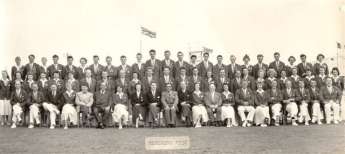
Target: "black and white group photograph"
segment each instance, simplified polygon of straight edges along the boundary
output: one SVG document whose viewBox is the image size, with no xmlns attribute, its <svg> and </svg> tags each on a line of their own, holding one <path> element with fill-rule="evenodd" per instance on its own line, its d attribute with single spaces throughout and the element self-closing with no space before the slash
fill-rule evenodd
<svg viewBox="0 0 345 154">
<path fill-rule="evenodd" d="M 248 0 L 221 0 L 217 1 L 205 0 L 130 0 L 126 1 L 116 0 L 0 0 L 0 154 L 34 154 L 59 153 L 63 154 L 96 153 L 140 153 L 251 154 L 305 154 L 314 153 L 345 154 L 345 0 L 264 0 L 260 1 Z"/>
</svg>

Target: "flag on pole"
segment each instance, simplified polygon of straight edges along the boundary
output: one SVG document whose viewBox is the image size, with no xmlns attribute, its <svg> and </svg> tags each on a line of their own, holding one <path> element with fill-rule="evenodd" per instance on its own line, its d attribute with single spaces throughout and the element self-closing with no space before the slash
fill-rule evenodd
<svg viewBox="0 0 345 154">
<path fill-rule="evenodd" d="M 147 36 L 151 38 L 156 38 L 156 32 L 154 32 L 144 27 L 141 27 L 141 32 L 142 34 Z"/>
</svg>

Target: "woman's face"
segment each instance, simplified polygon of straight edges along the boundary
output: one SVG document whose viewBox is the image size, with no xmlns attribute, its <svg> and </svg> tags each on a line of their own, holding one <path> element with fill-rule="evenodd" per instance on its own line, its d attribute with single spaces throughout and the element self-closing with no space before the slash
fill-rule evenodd
<svg viewBox="0 0 345 154">
<path fill-rule="evenodd" d="M 338 76 L 338 71 L 336 70 L 332 70 L 332 74 L 335 76 Z"/>
<path fill-rule="evenodd" d="M 197 90 L 197 92 L 200 88 L 200 86 L 197 82 L 197 84 L 195 84 L 195 90 Z"/>
</svg>

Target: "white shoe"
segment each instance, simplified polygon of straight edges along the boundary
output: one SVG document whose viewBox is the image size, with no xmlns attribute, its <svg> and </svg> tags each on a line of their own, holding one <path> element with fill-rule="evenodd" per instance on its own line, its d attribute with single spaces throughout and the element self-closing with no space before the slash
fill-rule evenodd
<svg viewBox="0 0 345 154">
<path fill-rule="evenodd" d="M 339 124 L 338 120 L 334 120 L 334 124 Z"/>
<path fill-rule="evenodd" d="M 278 123 L 273 124 L 276 126 L 280 126 L 280 124 Z"/>
<path fill-rule="evenodd" d="M 317 121 L 318 126 L 319 125 L 322 125 L 322 122 L 321 121 Z"/>
<path fill-rule="evenodd" d="M 201 128 L 201 126 L 202 125 L 198 124 L 194 127 L 197 128 Z"/>
<path fill-rule="evenodd" d="M 66 126 L 63 128 L 66 130 L 69 128 Z"/>
<path fill-rule="evenodd" d="M 295 122 L 292 122 L 293 127 L 294 126 L 298 126 L 299 125 Z"/>
<path fill-rule="evenodd" d="M 27 127 L 30 129 L 34 128 L 34 125 L 31 124 Z"/>
<path fill-rule="evenodd" d="M 242 127 L 246 127 L 247 125 L 247 121 L 245 121 L 242 123 Z"/>
<path fill-rule="evenodd" d="M 121 124 L 118 129 L 121 130 L 123 128 Z"/>
<path fill-rule="evenodd" d="M 331 122 L 329 121 L 327 121 L 326 124 L 331 124 Z"/>
<path fill-rule="evenodd" d="M 266 126 L 268 125 L 264 124 L 259 125 L 262 127 L 268 127 Z"/>
<path fill-rule="evenodd" d="M 141 114 L 139 114 L 139 120 L 143 120 L 143 118 Z"/>
<path fill-rule="evenodd" d="M 252 125 L 252 124 L 248 122 L 247 125 L 247 127 L 251 127 Z"/>
<path fill-rule="evenodd" d="M 56 126 L 52 125 L 51 124 L 50 129 L 55 129 L 55 127 Z"/>
<path fill-rule="evenodd" d="M 16 124 L 13 123 L 11 126 L 11 128 L 16 128 Z"/>
<path fill-rule="evenodd" d="M 309 126 L 309 122 L 305 122 L 305 126 Z"/>
</svg>

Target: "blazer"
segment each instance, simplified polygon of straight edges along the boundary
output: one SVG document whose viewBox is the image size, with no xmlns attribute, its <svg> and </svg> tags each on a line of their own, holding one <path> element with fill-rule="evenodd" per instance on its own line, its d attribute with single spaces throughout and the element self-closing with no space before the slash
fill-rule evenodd
<svg viewBox="0 0 345 154">
<path fill-rule="evenodd" d="M 147 105 L 146 102 L 150 104 L 150 103 L 154 103 L 152 102 L 151 102 L 145 99 L 148 99 L 146 98 L 144 93 L 143 92 L 142 90 L 139 95 L 139 97 L 136 92 L 132 94 L 130 98 L 132 106 L 136 106 L 134 105 L 139 104 L 142 106 L 146 106 Z M 159 97 L 158 95 L 157 97 Z"/>
<path fill-rule="evenodd" d="M 37 81 L 40 75 L 40 65 L 36 64 L 38 63 L 33 63 L 33 67 L 31 69 L 30 64 L 26 64 L 24 67 L 23 74 L 22 73 L 24 80 L 26 77 L 28 73 L 29 75 L 29 73 L 33 74 L 33 80 Z"/>
<path fill-rule="evenodd" d="M 167 63 L 165 59 L 161 60 L 161 71 L 162 73 L 165 67 L 169 67 L 170 69 L 170 76 L 174 77 L 174 73 L 175 75 L 174 70 L 175 72 L 174 68 L 175 62 L 173 60 L 169 59 L 169 64 Z M 163 76 L 163 74 L 160 75 Z"/>
<path fill-rule="evenodd" d="M 97 81 L 93 78 L 91 78 L 91 80 L 90 84 L 88 83 L 86 78 L 84 78 L 80 80 L 80 84 L 81 83 L 80 85 L 85 84 L 88 85 L 89 92 L 94 93 L 96 91 L 97 85 Z"/>
<path fill-rule="evenodd" d="M 313 67 L 313 71 L 315 75 L 319 75 L 320 74 L 319 71 L 320 73 L 320 68 L 323 67 L 325 68 L 325 74 L 328 75 L 329 73 L 328 65 L 325 63 L 321 63 L 323 64 L 316 62 L 318 63 L 315 63 Z"/>
<path fill-rule="evenodd" d="M 315 77 L 316 83 L 317 81 L 317 86 L 318 88 L 322 88 L 322 87 L 326 86 L 326 80 L 327 76 L 322 77 L 318 75 L 318 76 Z"/>
<path fill-rule="evenodd" d="M 169 91 L 164 91 L 162 94 L 161 100 L 163 107 L 170 107 L 174 106 L 177 110 L 178 100 L 178 96 L 176 91 L 172 91 L 168 92 Z"/>
<path fill-rule="evenodd" d="M 80 65 L 78 68 L 77 66 L 78 78 L 75 79 L 79 80 L 83 80 L 81 79 L 85 78 L 85 70 L 89 67 L 85 66 L 84 70 Z"/>
<path fill-rule="evenodd" d="M 246 78 L 244 77 L 241 79 L 248 82 L 248 89 L 249 87 L 252 91 L 256 89 L 256 85 L 255 80 L 253 77 L 248 75 Z"/>
<path fill-rule="evenodd" d="M 180 77 L 180 68 L 182 67 L 186 68 L 186 75 L 188 76 L 192 75 L 191 70 L 191 65 L 190 65 L 185 61 L 181 62 L 183 63 L 181 65 L 179 61 L 176 61 L 174 64 L 173 71 L 174 69 L 173 74 L 173 75 L 176 79 L 179 75 Z"/>
<path fill-rule="evenodd" d="M 65 73 L 61 75 L 64 76 L 61 78 L 66 79 L 68 79 L 68 73 L 71 72 L 72 72 L 74 78 L 77 79 L 79 78 L 78 70 L 76 66 L 72 65 L 72 68 L 69 67 L 71 66 L 66 65 L 66 67 L 65 65 L 63 69 L 64 69 L 63 73 Z"/>
<path fill-rule="evenodd" d="M 283 96 L 281 90 L 280 90 L 277 88 L 275 92 L 273 89 L 268 89 L 270 90 L 266 91 L 267 96 L 267 100 L 270 105 L 275 105 L 273 104 L 281 103 L 282 99 L 283 101 Z"/>
<path fill-rule="evenodd" d="M 10 80 L 5 81 L 1 80 L 0 81 L 0 100 L 5 100 L 3 99 L 9 100 L 11 97 L 11 84 Z M 6 82 L 8 83 L 5 83 Z"/>
<path fill-rule="evenodd" d="M 310 95 L 309 91 L 310 93 L 309 89 L 304 88 L 303 93 L 299 87 L 297 90 L 296 88 L 297 94 L 297 96 L 296 101 L 300 103 L 304 101 L 307 103 L 311 102 L 310 101 Z"/>
<path fill-rule="evenodd" d="M 187 104 L 192 105 L 192 93 L 186 89 L 185 91 L 182 91 L 182 89 L 179 89 L 178 92 L 178 96 L 179 104 L 182 104 L 180 103 L 185 102 Z"/>
<path fill-rule="evenodd" d="M 236 70 L 240 70 L 242 73 L 241 66 L 238 64 L 229 64 L 228 67 L 228 77 L 231 79 L 235 78 L 235 76 Z M 234 69 L 232 69 L 232 65 L 234 65 Z"/>
<path fill-rule="evenodd" d="M 255 91 L 255 93 L 254 102 L 256 106 L 264 105 L 267 106 L 268 104 L 268 97 L 266 91 L 264 91 L 261 93 L 257 91 Z"/>
<path fill-rule="evenodd" d="M 262 62 L 260 67 L 260 63 L 259 65 L 258 63 L 254 65 L 252 71 L 253 76 L 256 80 L 259 76 L 258 73 L 260 69 L 264 70 L 265 76 L 263 77 L 266 77 L 266 73 L 268 69 L 268 65 L 263 63 Z"/>
<path fill-rule="evenodd" d="M 116 92 L 116 88 L 119 86 L 122 86 L 123 87 L 122 91 L 126 93 L 128 93 L 129 89 L 129 80 L 125 78 L 123 83 L 121 80 L 121 78 L 117 78 L 119 79 L 115 80 L 115 87 L 114 91 Z"/>
<path fill-rule="evenodd" d="M 230 90 L 232 93 L 236 93 L 237 90 L 241 88 L 241 83 L 242 79 L 241 78 L 235 79 L 237 78 L 233 78 L 230 83 Z"/>
<path fill-rule="evenodd" d="M 113 101 L 113 104 L 112 109 L 115 105 L 120 104 L 121 104 L 127 107 L 129 113 L 131 113 L 132 109 L 131 111 L 131 104 L 128 97 L 126 93 L 123 93 L 122 97 L 120 99 L 120 95 L 118 93 L 114 93 L 116 94 L 113 94 L 113 99 L 112 97 Z"/>
<path fill-rule="evenodd" d="M 154 60 L 154 65 L 152 65 L 151 60 L 152 59 L 150 59 L 146 61 L 145 66 L 145 70 L 149 67 L 151 67 L 153 71 L 153 76 L 155 76 L 155 78 L 159 78 L 161 73 L 161 62 L 157 59 Z"/>
<path fill-rule="evenodd" d="M 130 66 L 126 64 L 124 68 L 123 69 L 122 65 L 118 66 L 117 69 L 118 72 L 116 73 L 119 75 L 121 70 L 124 70 L 125 72 L 125 76 L 126 80 L 131 80 L 132 76 L 132 72 L 130 71 L 132 71 L 131 66 Z M 119 76 L 118 77 L 119 79 Z"/>
<path fill-rule="evenodd" d="M 329 92 L 326 86 L 324 87 L 322 87 L 321 90 L 321 100 L 325 103 L 326 101 L 330 101 L 331 100 L 336 102 L 341 100 L 342 95 L 340 91 L 337 87 L 333 86 L 332 87 L 332 93 Z"/>
<path fill-rule="evenodd" d="M 113 93 L 106 90 L 105 90 L 104 94 L 100 93 L 102 92 L 100 91 L 95 92 L 94 96 L 94 100 L 93 107 L 99 107 L 104 108 L 110 106 L 112 103 L 112 95 Z"/>
<path fill-rule="evenodd" d="M 229 77 L 228 79 L 227 77 L 223 78 L 223 82 L 222 79 L 219 77 L 215 79 L 215 81 L 216 91 L 220 93 L 224 91 L 223 86 L 225 84 L 227 84 L 229 88 L 230 91 L 230 82 L 231 84 Z"/>
<path fill-rule="evenodd" d="M 276 61 L 274 61 L 269 64 L 269 68 L 273 68 L 278 74 L 277 75 L 279 78 L 280 76 L 281 71 L 285 69 L 285 63 L 284 63 L 281 61 L 280 60 L 278 66 L 276 65 Z"/>
<path fill-rule="evenodd" d="M 237 105 L 242 106 L 254 106 L 254 97 L 255 97 L 253 92 L 248 88 L 247 87 L 246 92 L 245 94 L 242 88 L 241 88 L 237 90 L 235 94 L 235 100 Z M 248 103 L 245 103 L 246 102 Z"/>
<path fill-rule="evenodd" d="M 207 75 L 208 70 L 209 71 L 213 72 L 213 65 L 209 60 L 208 62 L 208 66 L 206 69 L 205 62 L 206 61 L 204 61 L 200 62 L 197 66 L 197 67 L 199 71 L 199 76 L 204 77 L 208 76 Z"/>
<path fill-rule="evenodd" d="M 311 101 L 318 100 L 316 101 L 321 101 L 322 97 L 321 99 L 321 93 L 320 89 L 316 87 L 315 89 L 311 88 L 309 89 L 310 93 L 309 91 L 310 95 L 310 99 Z"/>
<path fill-rule="evenodd" d="M 249 69 L 248 70 L 248 72 L 249 76 L 253 76 L 253 66 L 251 65 L 241 65 L 241 70 L 243 70 L 245 68 Z M 242 71 L 241 71 L 242 73 L 244 72 Z"/>
<path fill-rule="evenodd" d="M 64 66 L 61 64 L 57 64 L 57 68 L 56 69 L 53 63 L 52 65 L 48 66 L 47 71 L 47 76 L 51 78 L 49 79 L 53 79 L 53 76 L 54 72 L 58 71 L 61 79 L 64 79 L 65 76 L 63 75 L 65 75 L 64 70 L 65 72 Z"/>
<path fill-rule="evenodd" d="M 225 70 L 225 76 L 228 77 L 228 67 L 224 64 L 222 64 L 218 65 L 220 64 L 214 64 L 213 67 L 212 72 L 213 70 L 213 76 L 215 77 L 219 77 L 220 74 L 220 70 L 223 69 Z"/>
<path fill-rule="evenodd" d="M 27 93 L 22 89 L 21 89 L 19 94 L 16 93 L 16 90 L 12 91 L 11 96 L 10 103 L 13 105 L 17 103 L 18 103 L 22 106 L 24 106 L 27 102 L 26 103 L 27 97 Z"/>
<path fill-rule="evenodd" d="M 102 71 L 104 70 L 104 66 L 100 64 L 99 63 L 96 71 L 95 68 L 95 64 L 91 64 L 89 67 L 90 71 L 91 69 L 92 77 L 96 79 L 96 81 L 101 80 L 102 78 L 101 74 L 102 76 Z"/>
<path fill-rule="evenodd" d="M 222 94 L 221 92 L 222 100 L 222 105 L 224 105 L 229 104 L 233 106 L 234 104 L 235 106 L 235 98 L 234 94 L 230 92 L 231 93 L 227 94 L 224 92 Z"/>
<path fill-rule="evenodd" d="M 117 79 L 118 75 L 118 71 L 116 67 L 112 65 L 108 66 L 109 65 L 105 66 L 104 67 L 104 72 L 105 70 L 108 74 L 108 79 L 114 81 Z"/>
<path fill-rule="evenodd" d="M 20 72 L 22 76 L 22 78 L 20 79 L 24 80 L 25 79 L 24 72 L 24 68 L 26 67 L 22 66 L 21 66 L 18 70 L 16 66 L 12 66 L 11 71 L 11 79 L 15 79 L 15 76 L 16 72 Z"/>
<path fill-rule="evenodd" d="M 138 74 L 138 78 L 140 79 L 144 78 L 145 74 L 145 70 L 146 72 L 145 68 L 145 64 L 143 63 L 140 64 L 140 68 L 139 69 L 139 64 L 138 63 L 134 63 L 131 68 L 132 68 L 132 73 L 135 72 L 139 73 Z"/>
<path fill-rule="evenodd" d="M 112 93 L 116 92 L 115 91 L 115 86 L 116 86 L 114 82 L 114 81 L 107 79 L 106 86 L 106 90 Z M 96 84 L 96 91 L 98 91 L 102 88 L 100 88 L 101 83 L 106 82 L 103 80 L 98 80 Z"/>
<path fill-rule="evenodd" d="M 75 102 L 76 98 L 76 92 L 74 91 L 69 95 L 68 96 L 67 91 L 63 93 L 63 105 L 62 106 L 66 104 L 69 104 L 76 105 L 76 100 Z"/>
<path fill-rule="evenodd" d="M 172 90 L 176 90 L 176 84 L 175 79 L 171 76 L 169 76 L 169 81 L 166 81 L 164 76 L 162 76 L 159 81 L 159 84 L 161 86 L 157 88 L 161 91 L 165 91 L 166 89 L 166 85 L 167 83 L 171 83 L 172 87 Z"/>
<path fill-rule="evenodd" d="M 292 88 L 291 89 L 290 93 L 287 92 L 287 89 L 284 89 L 282 92 L 283 96 L 283 100 L 290 100 L 290 102 L 295 102 L 297 98 L 298 95 L 296 90 Z"/>
<path fill-rule="evenodd" d="M 29 93 L 27 98 L 27 102 L 28 106 L 32 105 L 33 104 L 38 104 L 40 105 L 45 101 L 45 97 L 43 92 L 39 91 L 38 90 L 35 98 L 34 93 L 33 91 Z"/>
<path fill-rule="evenodd" d="M 180 75 L 176 77 L 175 78 L 176 82 L 175 80 L 176 85 L 177 86 L 175 86 L 177 90 L 181 89 L 180 84 L 182 83 L 180 82 L 185 82 L 188 90 L 189 88 L 191 83 L 190 82 L 190 77 L 186 76 L 185 76 L 183 79 L 181 75 Z"/>
<path fill-rule="evenodd" d="M 222 105 L 222 98 L 220 93 L 216 92 L 214 92 L 214 97 L 212 101 L 212 97 L 211 92 L 206 92 L 205 95 L 204 99 L 206 106 L 206 107 L 213 108 L 213 106 L 214 106 L 218 107 Z"/>
<path fill-rule="evenodd" d="M 204 97 L 204 93 L 200 91 L 200 94 L 196 94 L 195 91 L 194 91 L 192 95 L 193 97 L 193 103 L 192 101 L 193 105 L 205 105 Z"/>
<path fill-rule="evenodd" d="M 58 91 L 56 91 L 56 95 L 54 97 L 51 91 L 49 92 L 47 92 L 45 101 L 47 102 L 55 105 L 61 110 L 61 108 L 63 104 L 64 100 L 63 93 Z"/>
<path fill-rule="evenodd" d="M 311 63 L 307 62 L 306 61 L 306 66 L 303 65 L 303 63 L 299 63 L 297 66 L 298 75 L 302 77 L 306 76 L 306 73 L 307 69 L 311 69 L 311 70 L 313 74 L 313 65 Z"/>
<path fill-rule="evenodd" d="M 143 90 L 145 93 L 149 91 L 150 91 L 151 83 L 154 82 L 156 83 L 158 90 L 159 88 L 159 82 L 157 77 L 152 76 L 152 80 L 151 78 L 150 82 L 147 76 L 141 79 L 141 81 Z"/>
</svg>

